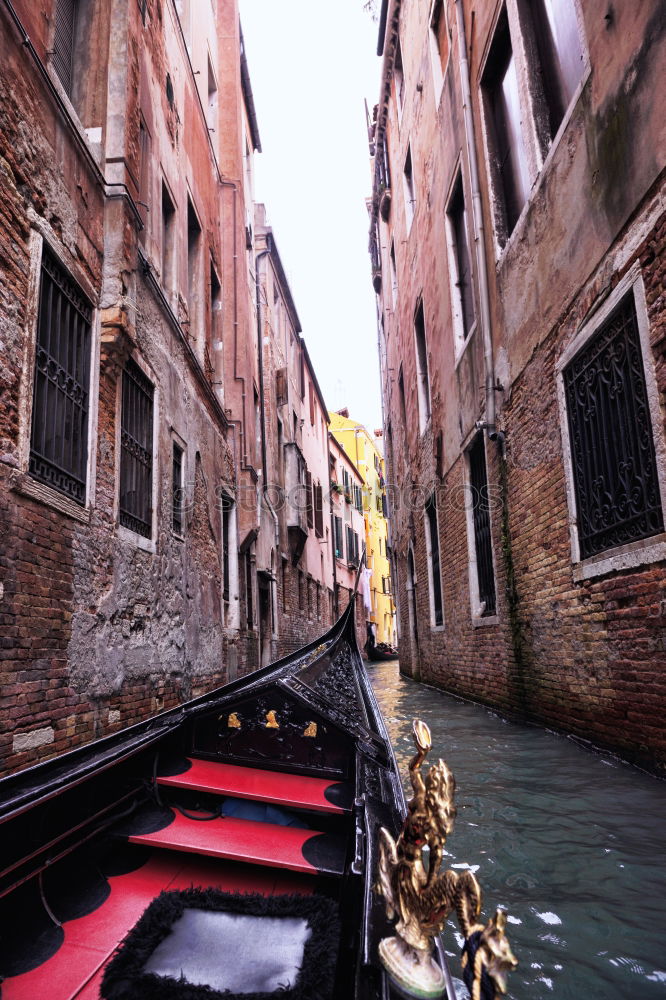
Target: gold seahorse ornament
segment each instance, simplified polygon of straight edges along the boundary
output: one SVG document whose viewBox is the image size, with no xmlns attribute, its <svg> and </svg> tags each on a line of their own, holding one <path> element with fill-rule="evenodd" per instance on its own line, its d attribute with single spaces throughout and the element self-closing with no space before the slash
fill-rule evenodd
<svg viewBox="0 0 666 1000">
<path fill-rule="evenodd" d="M 454 909 L 465 940 L 462 959 L 464 979 L 473 1000 L 495 1000 L 497 993 L 506 994 L 506 973 L 518 965 L 505 934 L 506 914 L 500 909 L 485 927 L 477 921 L 481 908 L 481 888 L 470 870 L 440 872 L 446 838 L 451 833 L 456 813 L 454 802 L 455 779 L 444 761 L 431 766 L 424 780 L 421 767 L 432 745 L 429 727 L 419 719 L 412 724 L 417 753 L 408 766 L 414 794 L 401 832 L 396 842 L 385 827 L 380 830 L 377 892 L 384 897 L 388 919 L 396 917 L 395 936 L 381 940 L 379 947 L 380 958 L 390 975 L 404 991 L 416 997 L 431 998 L 442 996 L 445 988 L 443 972 L 433 958 L 433 937 L 442 930 L 449 915 Z M 427 872 L 423 862 L 423 849 L 427 846 L 431 855 Z"/>
</svg>

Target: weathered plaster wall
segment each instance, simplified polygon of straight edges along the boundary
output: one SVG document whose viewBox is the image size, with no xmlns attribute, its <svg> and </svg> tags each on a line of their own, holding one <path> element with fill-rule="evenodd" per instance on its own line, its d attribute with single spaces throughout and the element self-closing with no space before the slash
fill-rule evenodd
<svg viewBox="0 0 666 1000">
<path fill-rule="evenodd" d="M 526 118 L 532 187 L 526 206 L 505 247 L 496 235 L 493 193 L 488 172 L 479 82 L 501 4 L 464 5 L 484 221 L 496 374 L 503 389 L 495 395 L 505 448 L 486 442 L 498 615 L 486 622 L 473 620 L 470 595 L 470 550 L 466 510 L 464 453 L 484 412 L 484 367 L 479 326 L 458 358 L 455 354 L 444 211 L 458 164 L 462 161 L 471 247 L 471 202 L 461 110 L 455 9 L 446 4 L 452 51 L 437 101 L 429 59 L 427 6 L 406 0 L 400 6 L 399 28 L 406 98 L 399 117 L 393 82 L 387 126 L 393 195 L 388 223 L 379 222 L 382 263 L 381 300 L 386 346 L 383 380 L 398 602 L 401 668 L 447 689 L 562 728 L 658 767 L 666 758 L 661 721 L 664 709 L 664 562 L 632 567 L 618 563 L 594 579 L 582 580 L 573 563 L 556 366 L 580 327 L 632 266 L 637 266 L 645 287 L 649 347 L 647 362 L 654 371 L 662 415 L 654 425 L 658 456 L 664 455 L 663 277 L 666 140 L 663 115 L 655 96 L 665 80 L 664 9 L 657 3 L 611 6 L 592 0 L 578 4 L 589 67 L 552 148 Z M 423 503 L 434 489 L 437 497 L 445 627 L 432 627 Z M 419 430 L 413 313 L 423 295 L 433 417 L 422 434 Z M 408 142 L 411 146 L 417 210 L 410 230 L 406 224 L 402 172 Z M 408 552 L 415 560 L 416 627 L 410 626 Z M 394 306 L 388 253 L 394 240 L 398 290 Z M 525 105 L 533 98 L 533 80 L 521 77 Z M 473 263 L 475 306 L 479 317 L 477 262 Z M 404 420 L 399 388 L 401 370 L 405 386 Z"/>
</svg>

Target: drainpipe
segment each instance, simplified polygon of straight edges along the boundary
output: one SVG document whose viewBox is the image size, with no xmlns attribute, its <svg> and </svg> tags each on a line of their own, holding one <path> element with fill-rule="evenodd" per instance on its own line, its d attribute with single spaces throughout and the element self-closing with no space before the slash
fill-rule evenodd
<svg viewBox="0 0 666 1000">
<path fill-rule="evenodd" d="M 477 423 L 477 427 L 485 428 L 491 440 L 497 440 L 499 435 L 496 428 L 495 377 L 486 256 L 485 251 L 485 235 L 476 150 L 475 132 L 472 108 L 469 66 L 468 60 L 462 0 L 455 0 L 457 20 L 460 77 L 462 93 L 466 143 L 472 193 L 474 234 L 480 305 L 480 316 L 484 353 L 485 381 L 485 420 Z"/>
</svg>

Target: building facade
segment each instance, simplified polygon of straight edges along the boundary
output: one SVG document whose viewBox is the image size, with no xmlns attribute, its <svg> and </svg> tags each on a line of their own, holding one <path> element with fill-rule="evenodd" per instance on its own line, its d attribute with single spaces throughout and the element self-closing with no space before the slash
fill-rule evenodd
<svg viewBox="0 0 666 1000">
<path fill-rule="evenodd" d="M 334 574 L 335 609 L 338 616 L 348 607 L 351 600 L 355 600 L 355 617 L 358 646 L 363 651 L 368 638 L 368 626 L 372 609 L 368 604 L 364 587 L 355 590 L 365 542 L 365 525 L 363 499 L 364 480 L 361 474 L 331 431 L 329 437 L 330 459 L 330 507 L 331 527 L 335 560 Z"/>
<path fill-rule="evenodd" d="M 366 567 L 369 572 L 368 585 L 370 604 L 369 621 L 372 627 L 375 641 L 392 645 L 396 642 L 395 613 L 392 590 L 387 512 L 387 500 L 384 461 L 379 445 L 382 432 L 376 432 L 372 437 L 363 425 L 350 418 L 347 409 L 330 414 L 331 431 L 359 472 L 363 480 L 364 539 L 366 550 Z"/>
<path fill-rule="evenodd" d="M 302 644 L 330 623 L 334 608 L 329 513 L 304 501 L 302 539 L 286 513 L 271 505 L 267 481 L 301 454 L 323 496 L 329 477 L 327 412 L 293 312 L 293 333 L 283 341 L 289 356 L 288 410 L 268 392 L 269 428 L 263 403 L 264 353 L 271 387 L 277 374 L 262 332 L 270 314 L 258 307 L 258 290 L 273 295 L 254 220 L 253 159 L 261 146 L 236 0 L 121 3 L 0 1 L 0 680 L 0 772 L 15 770 L 178 704 Z"/>
<path fill-rule="evenodd" d="M 257 312 L 261 334 L 261 364 L 260 383 L 263 460 L 258 553 L 260 571 L 270 578 L 276 612 L 273 649 L 264 649 L 263 663 L 289 652 L 325 631 L 335 618 L 333 552 L 330 517 L 329 486 L 328 412 L 302 335 L 301 326 L 272 229 L 267 223 L 264 205 L 257 205 L 255 217 L 257 292 Z"/>
<path fill-rule="evenodd" d="M 381 9 L 379 51 L 383 61 L 381 98 L 370 127 L 373 168 L 370 250 L 378 308 L 386 450 L 389 474 L 402 670 L 451 691 L 556 726 L 654 765 L 666 759 L 663 725 L 666 626 L 664 504 L 666 472 L 664 429 L 664 170 L 666 146 L 664 115 L 651 97 L 665 86 L 665 17 L 658 2 L 609 6 L 596 0 L 559 0 L 555 3 L 498 0 L 478 8 L 465 0 L 387 0 Z"/>
</svg>

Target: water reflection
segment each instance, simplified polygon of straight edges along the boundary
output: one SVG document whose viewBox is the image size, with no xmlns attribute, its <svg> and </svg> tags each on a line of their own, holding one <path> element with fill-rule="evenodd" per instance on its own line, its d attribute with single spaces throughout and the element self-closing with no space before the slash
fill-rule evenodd
<svg viewBox="0 0 666 1000">
<path fill-rule="evenodd" d="M 484 891 L 484 919 L 500 904 L 508 908 L 511 943 L 520 965 L 509 981 L 509 995 L 516 1000 L 597 1000 L 649 1000 L 666 997 L 666 784 L 612 758 L 588 752 L 560 735 L 505 721 L 483 707 L 467 704 L 399 676 L 397 662 L 372 665 L 370 674 L 404 778 L 413 749 L 410 724 L 415 716 L 429 723 L 433 738 L 433 754 L 444 758 L 456 776 L 458 817 L 448 845 L 447 865 L 478 865 L 477 875 Z M 445 936 L 454 975 L 459 971 L 452 924 Z"/>
</svg>

